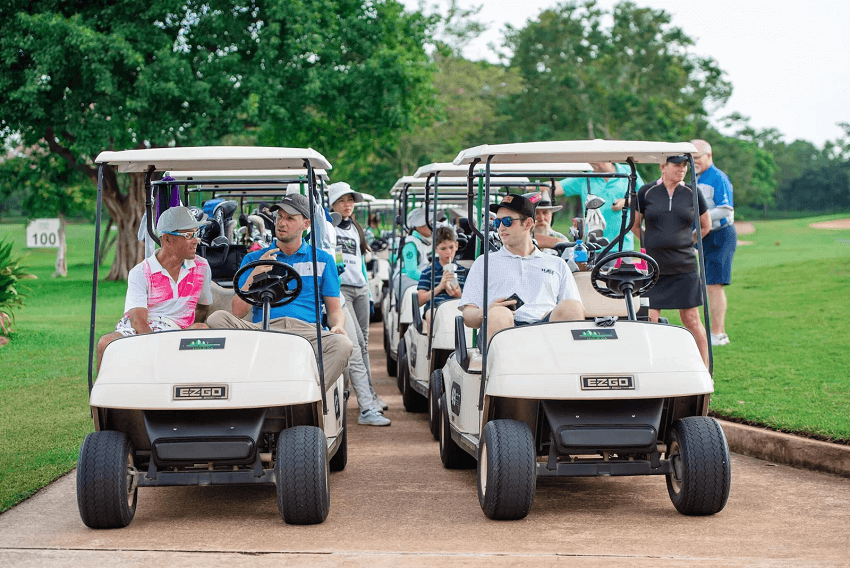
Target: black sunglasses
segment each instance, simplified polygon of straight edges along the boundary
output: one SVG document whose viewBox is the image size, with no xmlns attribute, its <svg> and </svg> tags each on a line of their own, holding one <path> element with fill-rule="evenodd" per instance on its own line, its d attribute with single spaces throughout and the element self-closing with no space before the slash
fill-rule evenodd
<svg viewBox="0 0 850 568">
<path fill-rule="evenodd" d="M 497 229 L 503 224 L 507 229 L 512 225 L 513 221 L 518 221 L 522 222 L 521 218 L 515 218 L 508 216 L 502 218 L 498 218 L 494 219 L 493 223 L 495 228 Z"/>
</svg>

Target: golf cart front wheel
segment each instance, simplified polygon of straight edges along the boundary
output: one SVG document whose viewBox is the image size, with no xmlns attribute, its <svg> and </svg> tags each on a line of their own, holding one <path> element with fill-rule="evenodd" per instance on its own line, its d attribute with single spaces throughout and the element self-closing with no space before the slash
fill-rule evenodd
<svg viewBox="0 0 850 568">
<path fill-rule="evenodd" d="M 138 489 L 135 476 L 134 453 L 130 442 L 124 433 L 115 431 L 91 432 L 85 439 L 79 453 L 77 475 L 77 500 L 79 513 L 84 524 L 89 527 L 98 529 L 127 527 L 135 515 Z"/>
<path fill-rule="evenodd" d="M 386 368 L 388 375 L 392 377 L 397 375 L 398 369 L 397 360 L 393 358 L 391 354 L 389 342 L 389 338 L 387 333 L 385 330 L 384 335 L 386 358 Z"/>
<path fill-rule="evenodd" d="M 429 389 L 428 404 L 429 416 L 428 414 L 429 428 L 435 440 L 440 440 L 440 412 L 439 403 L 441 395 L 442 381 L 442 373 L 441 369 L 436 369 L 432 374 L 430 378 Z"/>
<path fill-rule="evenodd" d="M 443 464 L 446 469 L 469 469 L 475 466 L 475 462 L 474 458 L 460 447 L 451 437 L 451 427 L 448 414 L 449 410 L 447 403 L 445 394 L 443 394 L 441 399 L 440 410 L 440 420 L 439 443 L 440 457 Z"/>
<path fill-rule="evenodd" d="M 285 522 L 292 524 L 318 524 L 325 520 L 329 512 L 330 503 L 329 486 L 329 470 L 326 439 L 322 430 L 312 426 L 295 426 L 281 431 L 278 437 L 275 465 L 275 475 L 277 490 L 277 501 L 280 513 Z"/>
<path fill-rule="evenodd" d="M 674 424 L 669 435 L 667 455 L 671 462 L 673 471 L 666 476 L 668 492 L 672 502 L 679 512 L 686 515 L 710 515 L 721 511 L 725 506 L 729 496 L 731 484 L 731 472 L 728 445 L 724 434 L 718 422 L 710 417 L 696 416 L 681 419 Z"/>
<path fill-rule="evenodd" d="M 479 448 L 478 471 L 478 495 L 481 508 L 487 517 L 494 520 L 515 520 L 525 518 L 531 508 L 536 488 L 536 459 L 533 435 L 526 423 L 513 420 L 492 420 L 486 424 L 483 430 Z"/>
<path fill-rule="evenodd" d="M 342 414 L 342 429 L 340 434 L 341 440 L 336 452 L 329 462 L 329 471 L 334 472 L 343 471 L 347 464 L 348 445 L 347 440 L 347 407 L 344 406 Z"/>
</svg>

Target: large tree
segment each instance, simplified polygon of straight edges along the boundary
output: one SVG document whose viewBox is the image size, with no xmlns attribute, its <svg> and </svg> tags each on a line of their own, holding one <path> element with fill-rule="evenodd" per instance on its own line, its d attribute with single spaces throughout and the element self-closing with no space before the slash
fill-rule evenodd
<svg viewBox="0 0 850 568">
<path fill-rule="evenodd" d="M 731 95 L 731 87 L 714 61 L 691 53 L 692 40 L 680 29 L 670 25 L 670 15 L 662 10 L 638 7 L 633 2 L 620 2 L 610 13 L 597 7 L 596 1 L 563 3 L 542 13 L 522 29 L 508 28 L 506 46 L 511 53 L 510 66 L 518 69 L 526 83 L 526 88 L 514 101 L 512 113 L 516 120 L 512 135 L 515 140 L 575 139 L 592 138 L 666 140 L 687 140 L 706 125 L 708 116 Z"/>
<path fill-rule="evenodd" d="M 93 2 L 65 2 L 61 0 L 12 0 L 0 8 L 0 93 L 0 138 L 20 137 L 26 146 L 43 140 L 51 151 L 94 180 L 97 174 L 92 160 L 102 150 L 161 146 L 214 144 L 226 136 L 252 131 L 263 145 L 310 145 L 328 153 L 369 140 L 384 140 L 392 130 L 408 127 L 421 104 L 422 85 L 427 83 L 427 61 L 421 42 L 427 22 L 416 14 L 405 14 L 397 2 L 336 0 L 155 0 L 145 3 L 116 0 Z M 124 278 L 143 252 L 135 236 L 142 216 L 143 179 L 137 174 L 123 182 L 108 168 L 104 177 L 104 203 L 119 229 L 115 261 L 107 278 Z"/>
</svg>

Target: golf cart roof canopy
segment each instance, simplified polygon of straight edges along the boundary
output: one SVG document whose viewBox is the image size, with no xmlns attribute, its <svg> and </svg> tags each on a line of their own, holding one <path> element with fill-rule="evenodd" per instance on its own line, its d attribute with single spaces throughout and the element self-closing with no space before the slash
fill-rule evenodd
<svg viewBox="0 0 850 568">
<path fill-rule="evenodd" d="M 294 169 L 264 170 L 209 170 L 187 171 L 167 171 L 166 174 L 180 181 L 203 181 L 225 179 L 229 180 L 236 179 L 249 181 L 253 180 L 306 178 L 308 171 L 304 168 L 298 168 Z M 317 177 L 327 181 L 329 178 L 326 170 L 321 168 L 317 168 L 313 170 Z"/>
<path fill-rule="evenodd" d="M 507 164 L 516 163 L 537 164 L 537 170 L 545 163 L 560 162 L 625 162 L 630 159 L 637 163 L 664 163 L 668 156 L 697 153 L 695 146 L 688 142 L 675 143 L 642 141 L 580 140 L 578 141 L 560 141 L 536 142 L 478 146 L 461 151 L 452 163 L 456 165 L 470 164 L 477 159 L 483 163 L 492 156 L 491 164 Z"/>
<path fill-rule="evenodd" d="M 103 151 L 97 157 L 94 163 L 115 165 L 121 173 L 146 172 L 153 166 L 155 171 L 246 170 L 294 169 L 305 168 L 305 159 L 315 168 L 327 170 L 333 168 L 324 156 L 312 149 L 265 147 L 218 146 L 214 147 L 193 147 L 159 148 L 121 151 Z"/>
<path fill-rule="evenodd" d="M 408 181 L 402 184 L 400 179 L 391 191 L 391 195 L 396 195 L 400 194 L 404 187 L 408 185 L 408 195 L 424 195 L 425 191 L 426 178 L 407 177 Z M 443 190 L 448 190 L 456 193 L 460 191 L 466 194 L 467 190 L 467 182 L 464 176 L 454 176 L 454 179 L 439 181 L 439 187 Z M 529 185 L 533 183 L 526 177 L 511 177 L 509 178 L 500 178 L 491 180 L 491 187 L 515 187 L 525 185 Z M 431 193 L 433 195 L 434 182 L 430 183 Z"/>
<path fill-rule="evenodd" d="M 532 164 L 526 163 L 502 163 L 491 166 L 491 171 L 499 173 L 515 173 L 519 174 L 528 173 L 551 172 L 552 174 L 591 171 L 591 166 L 587 163 L 536 163 Z M 432 174 L 437 174 L 441 177 L 467 177 L 469 170 L 469 161 L 464 164 L 458 165 L 450 163 L 433 163 L 419 168 L 413 175 L 413 179 L 423 179 Z M 476 165 L 476 169 L 480 168 L 480 172 L 485 173 L 484 163 Z"/>
</svg>

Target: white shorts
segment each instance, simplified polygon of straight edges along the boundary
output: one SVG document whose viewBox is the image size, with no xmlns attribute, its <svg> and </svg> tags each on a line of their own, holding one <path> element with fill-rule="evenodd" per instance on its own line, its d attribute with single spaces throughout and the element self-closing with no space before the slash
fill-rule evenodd
<svg viewBox="0 0 850 568">
<path fill-rule="evenodd" d="M 176 330 L 181 329 L 174 321 L 168 318 L 160 316 L 155 316 L 147 320 L 148 324 L 153 332 Z M 124 336 L 129 336 L 136 335 L 136 331 L 132 326 L 128 316 L 124 316 L 118 323 L 115 328 L 115 331 L 120 333 Z"/>
</svg>

